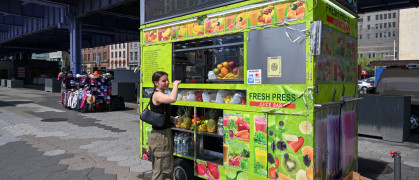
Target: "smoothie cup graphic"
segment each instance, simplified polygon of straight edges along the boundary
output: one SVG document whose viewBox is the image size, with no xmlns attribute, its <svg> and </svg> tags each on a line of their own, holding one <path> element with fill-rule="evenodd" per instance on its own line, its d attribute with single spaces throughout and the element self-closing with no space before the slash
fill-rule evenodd
<svg viewBox="0 0 419 180">
<path fill-rule="evenodd" d="M 261 117 L 256 117 L 255 120 L 255 130 L 257 131 L 261 131 L 265 133 L 266 133 L 267 125 L 267 120 Z"/>
<path fill-rule="evenodd" d="M 193 23 L 189 23 L 188 26 L 188 36 L 192 36 L 193 28 L 194 30 L 194 24 Z"/>
<path fill-rule="evenodd" d="M 255 151 L 255 158 L 256 162 L 260 162 L 262 165 L 266 166 L 267 164 L 267 151 L 259 148 L 256 148 Z"/>
<path fill-rule="evenodd" d="M 253 10 L 249 12 L 249 17 L 251 25 L 251 26 L 255 26 L 257 23 L 258 18 L 260 11 L 260 9 L 256 9 L 258 10 Z"/>
<path fill-rule="evenodd" d="M 283 20 L 285 16 L 285 11 L 287 6 L 288 8 L 289 4 L 290 3 L 286 3 L 284 4 L 277 4 L 275 8 L 276 11 L 277 21 L 278 22 L 284 21 Z"/>
<path fill-rule="evenodd" d="M 223 160 L 224 164 L 227 164 L 228 162 L 228 146 L 230 146 L 226 143 L 223 143 Z"/>
<path fill-rule="evenodd" d="M 235 27 L 231 28 L 231 26 L 233 23 L 234 16 L 235 15 L 231 14 L 227 16 L 226 19 L 226 24 L 228 29 L 231 29 L 229 28 L 233 29 Z"/>
<path fill-rule="evenodd" d="M 150 32 L 146 32 L 144 33 L 145 35 L 145 41 L 147 44 L 150 40 L 149 39 Z"/>
<path fill-rule="evenodd" d="M 175 38 L 176 38 L 177 29 L 178 27 L 177 26 L 173 26 L 172 29 L 172 37 Z"/>
</svg>

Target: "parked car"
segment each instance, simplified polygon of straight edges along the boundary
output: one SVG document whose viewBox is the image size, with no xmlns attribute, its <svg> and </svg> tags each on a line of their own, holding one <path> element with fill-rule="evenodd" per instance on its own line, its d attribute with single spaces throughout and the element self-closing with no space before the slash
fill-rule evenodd
<svg viewBox="0 0 419 180">
<path fill-rule="evenodd" d="M 369 83 L 367 78 L 367 80 L 363 79 L 365 80 L 358 81 L 358 91 L 363 92 L 361 93 L 366 94 L 368 89 L 369 88 L 374 87 L 374 82 L 371 83 L 369 80 Z"/>
</svg>

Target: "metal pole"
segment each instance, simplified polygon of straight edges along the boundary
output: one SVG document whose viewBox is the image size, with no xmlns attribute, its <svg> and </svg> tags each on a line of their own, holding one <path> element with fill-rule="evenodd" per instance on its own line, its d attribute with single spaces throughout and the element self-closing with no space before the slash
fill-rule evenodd
<svg viewBox="0 0 419 180">
<path fill-rule="evenodd" d="M 395 43 L 397 42 L 394 40 L 394 60 L 396 60 L 396 55 L 395 57 L 396 52 L 395 51 L 396 47 Z"/>
<path fill-rule="evenodd" d="M 394 179 L 397 180 L 401 180 L 401 159 L 400 152 L 395 152 L 394 155 Z"/>
</svg>

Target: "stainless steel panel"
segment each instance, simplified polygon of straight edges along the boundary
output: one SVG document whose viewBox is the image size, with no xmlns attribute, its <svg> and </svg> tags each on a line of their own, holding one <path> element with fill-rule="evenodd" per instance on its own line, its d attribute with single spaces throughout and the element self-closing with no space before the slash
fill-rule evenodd
<svg viewBox="0 0 419 180">
<path fill-rule="evenodd" d="M 252 31 L 248 32 L 247 47 L 247 70 L 258 69 L 262 69 L 262 84 L 306 84 L 306 37 L 305 33 L 298 31 L 306 29 L 306 24 L 299 24 L 286 27 L 287 26 Z M 267 77 L 267 61 L 268 57 L 276 57 L 281 55 L 282 65 L 282 77 Z"/>
</svg>

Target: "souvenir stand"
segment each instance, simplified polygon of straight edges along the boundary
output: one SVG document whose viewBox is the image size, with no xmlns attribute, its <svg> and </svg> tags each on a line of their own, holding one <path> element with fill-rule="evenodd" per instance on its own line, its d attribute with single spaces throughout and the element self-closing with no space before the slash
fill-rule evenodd
<svg viewBox="0 0 419 180">
<path fill-rule="evenodd" d="M 111 84 L 111 80 L 112 75 L 108 73 L 101 75 L 97 70 L 93 74 L 87 75 L 88 74 L 81 75 L 77 74 L 74 78 L 72 72 L 65 74 L 60 72 L 58 79 L 62 81 L 62 85 L 67 89 L 62 92 L 62 105 L 66 108 L 76 110 L 82 112 L 87 112 L 108 111 L 110 108 L 112 88 Z"/>
</svg>

